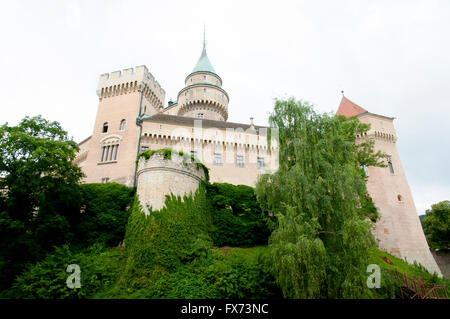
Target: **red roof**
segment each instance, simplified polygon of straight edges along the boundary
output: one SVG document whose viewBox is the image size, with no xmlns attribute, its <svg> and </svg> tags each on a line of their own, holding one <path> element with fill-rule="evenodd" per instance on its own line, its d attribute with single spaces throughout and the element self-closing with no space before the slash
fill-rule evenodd
<svg viewBox="0 0 450 319">
<path fill-rule="evenodd" d="M 344 96 L 343 96 L 337 112 L 336 114 L 339 115 L 343 115 L 347 117 L 355 116 L 364 113 L 368 111 L 364 109 L 351 101 Z"/>
</svg>

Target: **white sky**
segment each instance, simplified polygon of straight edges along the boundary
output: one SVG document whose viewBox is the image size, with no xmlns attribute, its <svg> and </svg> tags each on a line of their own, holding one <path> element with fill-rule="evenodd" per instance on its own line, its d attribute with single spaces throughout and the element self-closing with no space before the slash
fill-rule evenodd
<svg viewBox="0 0 450 319">
<path fill-rule="evenodd" d="M 77 142 L 91 135 L 98 102 L 95 91 L 100 74 L 145 64 L 166 91 L 166 105 L 169 98 L 176 99 L 178 91 L 182 89 L 185 76 L 190 73 L 200 55 L 204 23 L 206 27 L 208 57 L 223 80 L 223 87 L 230 96 L 229 121 L 247 123 L 252 115 L 257 125 L 267 125 L 268 112 L 272 110 L 274 97 L 294 96 L 313 102 L 319 112 L 336 111 L 341 98 L 340 90 L 344 90 L 347 97 L 371 112 L 394 117 L 398 136 L 397 144 L 419 214 L 432 204 L 450 198 L 450 1 L 425 0 L 421 1 L 341 1 L 118 1 L 46 1 L 0 1 L 0 87 L 1 123 L 17 124 L 24 116 L 41 114 L 47 119 L 59 121 Z"/>
</svg>

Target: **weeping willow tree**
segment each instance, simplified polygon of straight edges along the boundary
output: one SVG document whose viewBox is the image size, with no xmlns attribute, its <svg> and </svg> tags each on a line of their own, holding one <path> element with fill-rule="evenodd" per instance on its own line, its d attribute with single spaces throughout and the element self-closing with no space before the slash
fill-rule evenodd
<svg viewBox="0 0 450 319">
<path fill-rule="evenodd" d="M 376 209 L 366 189 L 363 166 L 383 166 L 382 162 L 383 154 L 373 150 L 373 141 L 367 140 L 356 144 L 356 134 L 361 135 L 369 130 L 369 126 L 360 122 L 355 118 L 347 119 L 342 116 L 315 113 L 311 104 L 291 98 L 286 100 L 275 100 L 275 108 L 269 119 L 271 127 L 279 128 L 279 169 L 276 173 L 261 176 L 256 187 L 256 193 L 263 209 L 275 215 L 277 221 L 269 241 L 272 253 L 273 267 L 276 279 L 286 298 L 360 298 L 371 294 L 366 287 L 366 278 L 367 256 L 376 243 L 371 233 L 371 221 L 377 218 Z"/>
</svg>

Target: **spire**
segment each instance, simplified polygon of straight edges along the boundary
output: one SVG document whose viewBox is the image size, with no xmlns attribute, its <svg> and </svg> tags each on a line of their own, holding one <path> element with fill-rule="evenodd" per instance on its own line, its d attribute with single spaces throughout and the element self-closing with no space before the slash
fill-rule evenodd
<svg viewBox="0 0 450 319">
<path fill-rule="evenodd" d="M 206 50 L 206 42 L 205 31 L 205 27 L 204 25 L 204 29 L 203 48 L 202 53 L 199 59 L 192 72 L 191 73 L 204 71 L 206 72 L 210 72 L 216 74 L 216 72 L 212 66 L 207 55 Z"/>
<path fill-rule="evenodd" d="M 206 43 L 205 30 L 206 28 L 204 24 L 204 31 L 203 46 L 203 50 L 206 50 Z"/>
<path fill-rule="evenodd" d="M 336 114 L 339 115 L 343 115 L 347 117 L 355 116 L 364 113 L 368 111 L 354 103 L 345 97 L 342 90 L 342 98 L 338 110 Z"/>
</svg>

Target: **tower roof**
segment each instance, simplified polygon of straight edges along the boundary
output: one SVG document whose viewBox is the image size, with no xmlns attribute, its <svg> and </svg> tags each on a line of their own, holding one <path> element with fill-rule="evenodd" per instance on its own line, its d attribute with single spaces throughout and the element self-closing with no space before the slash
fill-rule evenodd
<svg viewBox="0 0 450 319">
<path fill-rule="evenodd" d="M 201 56 L 198 61 L 193 70 L 191 73 L 200 72 L 202 71 L 209 72 L 216 74 L 216 72 L 213 67 L 207 55 L 205 46 L 204 44 Z"/>
<path fill-rule="evenodd" d="M 207 55 L 206 50 L 206 42 L 205 29 L 204 27 L 203 42 L 203 48 L 202 53 L 200 57 L 191 74 L 197 72 L 208 72 L 216 74 L 216 73 Z"/>
<path fill-rule="evenodd" d="M 360 114 L 368 112 L 368 111 L 351 101 L 344 96 L 343 96 L 340 104 L 336 114 L 339 115 L 343 115 L 347 117 L 356 116 Z"/>
</svg>

